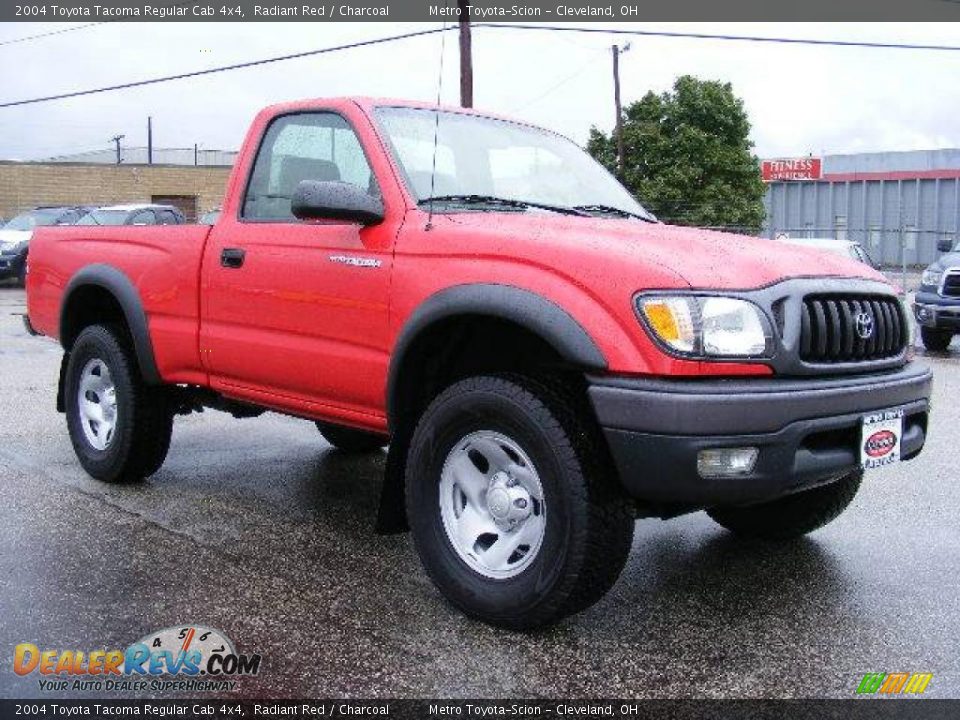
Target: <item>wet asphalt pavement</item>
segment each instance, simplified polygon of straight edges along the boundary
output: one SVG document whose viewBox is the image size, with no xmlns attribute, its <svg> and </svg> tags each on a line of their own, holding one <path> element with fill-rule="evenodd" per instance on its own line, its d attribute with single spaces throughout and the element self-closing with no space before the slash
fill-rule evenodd
<svg viewBox="0 0 960 720">
<path fill-rule="evenodd" d="M 785 546 L 738 541 L 699 513 L 670 521 L 640 520 L 628 565 L 613 591 L 595 607 L 544 633 L 518 636 L 467 620 L 443 601 L 421 570 L 408 535 L 377 537 L 372 531 L 385 456 L 348 457 L 330 448 L 310 423 L 270 414 L 242 421 L 214 411 L 177 419 L 170 453 L 163 469 L 140 486 L 104 485 L 86 476 L 75 460 L 63 420 L 53 407 L 60 351 L 52 340 L 28 337 L 14 313 L 23 311 L 23 291 L 0 288 L 0 697 L 41 697 L 36 674 L 23 679 L 12 672 L 13 647 L 21 641 L 58 649 L 122 648 L 153 630 L 194 622 L 220 629 L 244 652 L 263 655 L 260 676 L 240 680 L 236 697 L 850 697 L 865 672 L 933 672 L 927 696 L 960 698 L 960 495 L 954 461 L 960 403 L 960 340 L 948 355 L 918 359 L 935 367 L 935 413 L 926 451 L 917 461 L 870 473 L 853 505 L 833 525 Z"/>
</svg>

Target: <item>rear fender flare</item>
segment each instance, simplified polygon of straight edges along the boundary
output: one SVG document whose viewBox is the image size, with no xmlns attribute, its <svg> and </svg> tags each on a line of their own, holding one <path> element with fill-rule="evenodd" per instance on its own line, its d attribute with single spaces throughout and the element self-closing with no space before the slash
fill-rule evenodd
<svg viewBox="0 0 960 720">
<path fill-rule="evenodd" d="M 74 293 L 83 287 L 96 286 L 102 288 L 109 292 L 120 306 L 130 333 L 142 378 L 147 384 L 161 384 L 161 379 L 157 368 L 146 316 L 140 296 L 133 282 L 121 270 L 106 264 L 94 264 L 85 267 L 73 275 L 66 287 L 61 305 L 59 327 L 61 344 L 66 352 L 70 350 L 65 339 L 69 322 L 67 311 Z"/>
</svg>

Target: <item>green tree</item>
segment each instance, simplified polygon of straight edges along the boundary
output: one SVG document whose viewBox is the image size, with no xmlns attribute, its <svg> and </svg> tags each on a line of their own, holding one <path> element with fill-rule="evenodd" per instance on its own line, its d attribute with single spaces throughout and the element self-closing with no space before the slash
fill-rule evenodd
<svg viewBox="0 0 960 720">
<path fill-rule="evenodd" d="M 624 167 L 620 177 L 629 190 L 663 221 L 676 224 L 706 226 L 735 226 L 750 230 L 759 230 L 766 214 L 762 202 L 765 190 L 749 136 L 750 125 L 742 100 L 735 96 L 730 84 L 682 76 L 675 81 L 672 90 L 658 95 L 651 92 L 625 109 L 623 126 L 624 142 Z M 598 160 L 616 174 L 616 141 L 592 126 L 587 149 Z"/>
</svg>

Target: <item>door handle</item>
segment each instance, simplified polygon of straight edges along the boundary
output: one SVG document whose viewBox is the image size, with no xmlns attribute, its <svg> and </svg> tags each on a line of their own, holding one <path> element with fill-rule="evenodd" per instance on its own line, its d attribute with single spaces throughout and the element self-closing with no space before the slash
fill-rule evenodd
<svg viewBox="0 0 960 720">
<path fill-rule="evenodd" d="M 245 257 L 245 250 L 240 248 L 224 248 L 221 253 L 221 265 L 226 268 L 239 268 L 243 265 Z"/>
</svg>

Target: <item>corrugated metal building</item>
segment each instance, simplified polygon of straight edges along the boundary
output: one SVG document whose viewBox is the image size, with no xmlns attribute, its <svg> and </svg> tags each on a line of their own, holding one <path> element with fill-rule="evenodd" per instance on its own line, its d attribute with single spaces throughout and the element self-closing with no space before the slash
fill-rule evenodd
<svg viewBox="0 0 960 720">
<path fill-rule="evenodd" d="M 152 149 L 152 164 L 160 165 L 205 166 L 229 167 L 234 164 L 239 151 L 193 148 L 156 148 Z M 44 158 L 38 162 L 47 163 L 79 163 L 117 165 L 116 148 L 107 148 L 81 153 Z M 144 147 L 120 147 L 121 164 L 135 164 L 144 165 L 148 164 L 148 149 Z"/>
<path fill-rule="evenodd" d="M 937 258 L 937 241 L 942 238 L 960 240 L 960 149 L 838 155 L 810 158 L 763 161 L 763 171 L 768 187 L 764 202 L 768 212 L 764 232 L 772 238 L 783 232 L 794 237 L 831 237 L 854 240 L 863 244 L 875 259 L 886 265 L 926 265 Z"/>
</svg>

